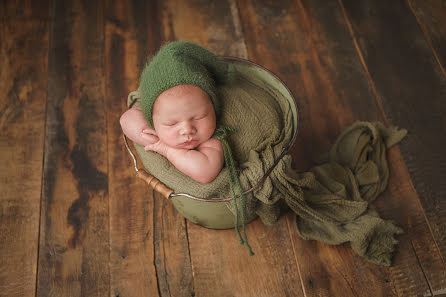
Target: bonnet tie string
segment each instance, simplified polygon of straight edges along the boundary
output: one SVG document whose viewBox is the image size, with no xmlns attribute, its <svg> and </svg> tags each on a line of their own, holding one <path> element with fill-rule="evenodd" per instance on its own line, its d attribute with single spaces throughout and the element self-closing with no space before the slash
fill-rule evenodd
<svg viewBox="0 0 446 297">
<path fill-rule="evenodd" d="M 226 138 L 227 138 L 228 134 L 236 131 L 235 129 L 227 126 L 219 126 L 216 130 L 215 134 L 215 138 L 222 142 L 223 149 L 225 162 L 227 166 L 228 170 L 229 183 L 233 198 L 235 213 L 235 229 L 238 236 L 241 244 L 246 243 L 250 256 L 254 255 L 246 234 L 246 201 L 240 182 L 238 174 L 235 167 L 234 160 L 231 149 Z M 241 216 L 242 234 L 240 233 L 239 226 L 239 211 L 237 201 L 237 197 L 239 198 L 241 210 L 240 214 Z M 239 195 L 236 194 L 234 187 L 234 183 L 235 183 Z"/>
</svg>

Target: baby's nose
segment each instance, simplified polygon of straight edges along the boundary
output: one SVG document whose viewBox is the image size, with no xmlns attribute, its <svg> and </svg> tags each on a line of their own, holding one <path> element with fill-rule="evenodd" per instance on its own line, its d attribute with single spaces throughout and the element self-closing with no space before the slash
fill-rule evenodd
<svg viewBox="0 0 446 297">
<path fill-rule="evenodd" d="M 195 126 L 188 122 L 184 124 L 181 130 L 181 134 L 183 135 L 187 135 L 194 134 L 196 131 Z"/>
</svg>

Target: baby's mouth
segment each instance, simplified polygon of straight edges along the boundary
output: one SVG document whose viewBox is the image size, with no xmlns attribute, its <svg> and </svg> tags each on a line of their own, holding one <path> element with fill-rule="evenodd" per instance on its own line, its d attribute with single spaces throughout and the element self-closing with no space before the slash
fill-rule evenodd
<svg viewBox="0 0 446 297">
<path fill-rule="evenodd" d="M 188 140 L 180 144 L 186 146 L 191 145 L 197 143 L 197 140 L 194 139 Z"/>
</svg>

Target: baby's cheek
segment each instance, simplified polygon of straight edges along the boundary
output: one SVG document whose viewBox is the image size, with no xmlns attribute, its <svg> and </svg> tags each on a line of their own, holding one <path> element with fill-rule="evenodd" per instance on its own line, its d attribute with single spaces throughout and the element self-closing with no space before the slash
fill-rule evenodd
<svg viewBox="0 0 446 297">
<path fill-rule="evenodd" d="M 203 132 L 207 137 L 208 138 L 210 138 L 213 134 L 215 130 L 215 124 L 209 123 L 204 123 L 201 128 Z"/>
<path fill-rule="evenodd" d="M 177 133 L 172 129 L 168 129 L 164 130 L 161 130 L 160 133 L 161 133 L 159 136 L 161 140 L 162 141 L 168 145 L 176 145 L 177 139 Z"/>
</svg>

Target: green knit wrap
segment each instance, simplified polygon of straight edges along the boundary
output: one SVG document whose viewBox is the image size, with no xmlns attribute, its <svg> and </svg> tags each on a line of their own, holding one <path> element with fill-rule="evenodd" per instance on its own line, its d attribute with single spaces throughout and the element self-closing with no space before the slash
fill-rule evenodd
<svg viewBox="0 0 446 297">
<path fill-rule="evenodd" d="M 164 91 L 178 85 L 194 85 L 200 88 L 208 94 L 212 102 L 215 111 L 218 119 L 221 107 L 217 93 L 217 86 L 230 82 L 233 78 L 234 73 L 233 66 L 226 63 L 219 58 L 214 54 L 201 46 L 185 41 L 176 41 L 163 46 L 145 67 L 141 75 L 139 90 L 141 94 L 141 106 L 143 114 L 153 128 L 152 112 L 154 103 L 159 95 Z"/>
</svg>

